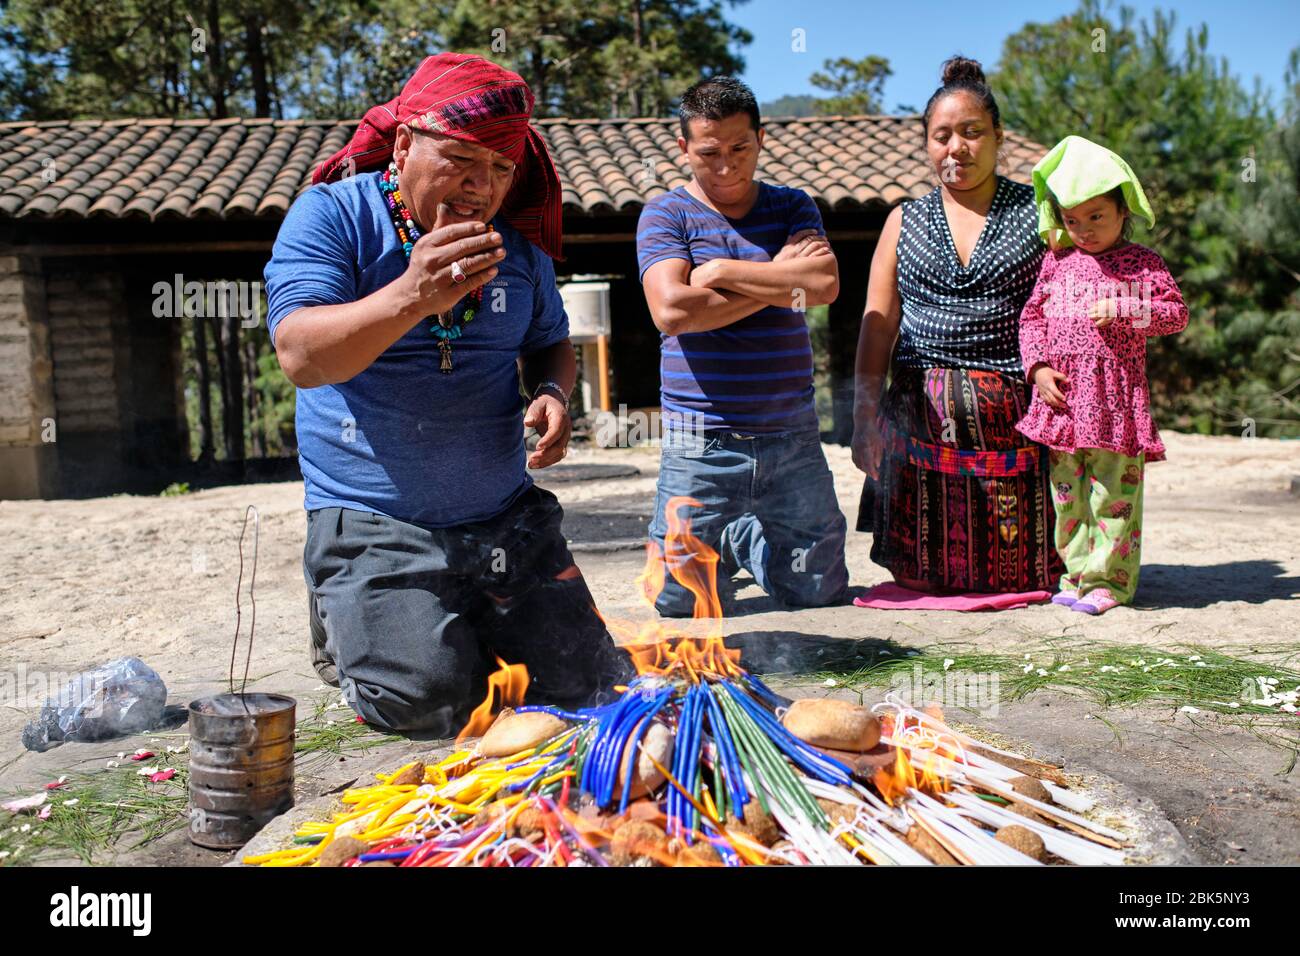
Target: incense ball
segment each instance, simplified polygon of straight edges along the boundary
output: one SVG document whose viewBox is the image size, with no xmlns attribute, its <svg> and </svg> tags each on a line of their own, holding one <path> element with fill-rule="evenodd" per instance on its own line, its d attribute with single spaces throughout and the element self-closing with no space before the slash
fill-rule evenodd
<svg viewBox="0 0 1300 956">
<path fill-rule="evenodd" d="M 649 758 L 634 742 L 629 742 L 620 767 L 616 792 L 621 794 L 626 776 L 635 759 L 630 790 L 630 799 L 637 799 L 651 793 L 664 783 L 665 777 Z M 641 747 L 663 767 L 670 766 L 673 752 L 674 736 L 671 730 L 662 723 L 655 721 L 650 725 L 641 741 Z"/>
<path fill-rule="evenodd" d="M 477 750 L 482 756 L 490 758 L 510 756 L 535 747 L 565 731 L 569 725 L 563 719 L 542 711 L 532 711 L 520 713 L 507 709 L 501 713 L 479 742 Z"/>
<path fill-rule="evenodd" d="M 880 737 L 880 722 L 867 708 L 845 701 L 832 699 L 811 698 L 794 701 L 783 717 L 782 722 L 786 729 L 797 738 L 814 746 L 859 753 L 869 751 L 878 744 Z"/>
<path fill-rule="evenodd" d="M 771 847 L 774 854 L 781 854 L 781 856 L 772 855 L 767 858 L 768 865 L 791 865 L 788 857 L 792 854 L 798 856 L 797 851 L 793 843 L 788 840 L 782 839 Z"/>
<path fill-rule="evenodd" d="M 318 866 L 323 867 L 340 867 L 346 862 L 363 853 L 367 852 L 369 848 L 369 843 L 348 835 L 332 840 L 324 849 L 318 859 Z"/>
<path fill-rule="evenodd" d="M 721 856 L 713 845 L 704 841 L 698 841 L 694 844 L 683 848 L 677 857 L 675 866 L 682 867 L 697 867 L 718 866 L 722 865 Z"/>
<path fill-rule="evenodd" d="M 657 821 L 664 815 L 655 801 L 648 799 L 642 799 L 630 802 L 626 815 L 628 819 L 635 819 Z"/>
<path fill-rule="evenodd" d="M 629 866 L 640 860 L 648 860 L 652 862 L 663 862 L 669 855 L 669 841 L 665 832 L 655 825 L 646 821 L 628 821 L 619 827 L 612 836 L 611 847 L 613 862 L 619 866 Z"/>
<path fill-rule="evenodd" d="M 1019 776 L 1008 781 L 1013 791 L 1021 795 L 1046 803 L 1051 803 L 1052 799 L 1050 794 L 1039 779 L 1027 776 Z"/>
<path fill-rule="evenodd" d="M 743 821 L 739 819 L 733 814 L 728 814 L 727 827 L 745 834 L 766 847 L 771 847 L 781 839 L 782 835 L 773 817 L 765 812 L 755 799 L 751 799 L 745 804 Z"/>
<path fill-rule="evenodd" d="M 520 811 L 509 824 L 510 835 L 527 839 L 535 835 L 545 835 L 544 815 L 537 806 L 530 806 Z"/>
<path fill-rule="evenodd" d="M 467 829 L 473 829 L 490 824 L 505 814 L 509 808 L 501 802 L 497 801 L 484 807 L 476 813 L 467 825 Z"/>
<path fill-rule="evenodd" d="M 851 823 L 856 817 L 857 812 L 856 808 L 850 805 L 822 797 L 818 797 L 816 801 L 823 811 L 830 819 L 833 825 Z"/>
<path fill-rule="evenodd" d="M 418 761 L 394 777 L 389 783 L 393 786 L 419 786 L 423 784 L 425 773 L 425 764 Z"/>
<path fill-rule="evenodd" d="M 1047 856 L 1044 842 L 1038 834 L 1022 826 L 1013 824 L 1002 827 L 997 831 L 996 840 L 1037 861 L 1044 861 Z"/>
<path fill-rule="evenodd" d="M 944 866 L 955 866 L 960 865 L 959 861 L 934 837 L 918 825 L 913 825 L 908 828 L 903 838 L 907 844 L 927 858 L 935 865 Z"/>
</svg>

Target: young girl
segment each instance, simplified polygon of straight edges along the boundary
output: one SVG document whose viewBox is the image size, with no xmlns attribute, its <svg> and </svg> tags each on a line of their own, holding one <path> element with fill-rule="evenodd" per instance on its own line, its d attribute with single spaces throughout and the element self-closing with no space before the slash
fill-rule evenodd
<svg viewBox="0 0 1300 956">
<path fill-rule="evenodd" d="M 1158 253 L 1127 240 L 1133 215 L 1141 216 L 1150 228 L 1155 219 L 1136 176 L 1120 156 L 1081 137 L 1070 136 L 1057 145 L 1032 171 L 1041 232 L 1049 244 L 1035 288 L 1022 313 L 1020 339 L 1026 376 L 1037 386 L 1029 409 L 1017 429 L 1050 449 L 1051 477 L 1057 517 L 1055 543 L 1067 567 L 1053 602 L 1091 615 L 1131 602 L 1139 581 L 1143 475 L 1146 462 L 1165 459 L 1165 450 L 1150 415 L 1145 361 L 1147 336 L 1181 332 L 1189 316 L 1177 285 Z"/>
</svg>

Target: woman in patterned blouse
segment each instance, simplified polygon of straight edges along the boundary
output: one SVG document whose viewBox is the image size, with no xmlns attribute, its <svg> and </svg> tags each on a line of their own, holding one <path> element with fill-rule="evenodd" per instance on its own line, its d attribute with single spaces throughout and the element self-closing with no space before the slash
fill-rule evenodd
<svg viewBox="0 0 1300 956">
<path fill-rule="evenodd" d="M 978 62 L 958 57 L 944 63 L 943 84 L 931 97 L 924 114 L 926 149 L 940 184 L 922 199 L 894 208 L 886 221 L 872 261 L 867 302 L 858 350 L 853 453 L 855 463 L 866 475 L 857 530 L 873 532 L 871 559 L 889 570 L 897 583 L 916 590 L 1002 593 L 1051 588 L 1063 570 L 1053 544 L 1054 514 L 1043 450 L 1015 430 L 1031 399 L 1019 353 L 1019 316 L 1034 284 L 1043 255 L 1032 188 L 996 174 L 997 153 L 1003 138 L 998 107 Z M 892 354 L 893 372 L 887 392 L 883 389 Z"/>
</svg>

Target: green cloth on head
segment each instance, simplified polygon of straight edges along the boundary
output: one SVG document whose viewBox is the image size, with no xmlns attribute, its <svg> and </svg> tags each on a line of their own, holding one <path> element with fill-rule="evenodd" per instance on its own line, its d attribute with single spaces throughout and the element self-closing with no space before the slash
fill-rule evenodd
<svg viewBox="0 0 1300 956">
<path fill-rule="evenodd" d="M 1058 247 L 1072 245 L 1071 240 L 1053 210 L 1051 199 L 1052 194 L 1062 208 L 1071 208 L 1120 186 L 1130 213 L 1145 220 L 1148 229 L 1154 227 L 1155 217 L 1138 179 L 1129 165 L 1116 153 L 1082 137 L 1070 135 L 1056 145 L 1032 170 L 1032 178 L 1039 215 L 1038 231 L 1042 237 Z"/>
</svg>

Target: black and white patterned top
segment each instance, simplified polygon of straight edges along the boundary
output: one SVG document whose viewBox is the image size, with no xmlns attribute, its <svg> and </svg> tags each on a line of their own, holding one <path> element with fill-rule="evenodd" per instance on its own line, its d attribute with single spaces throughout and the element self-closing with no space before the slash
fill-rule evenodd
<svg viewBox="0 0 1300 956">
<path fill-rule="evenodd" d="M 897 282 L 901 303 L 901 320 L 895 360 L 900 366 L 977 369 L 1023 376 L 1019 345 L 1020 314 L 1034 286 L 1046 247 L 1038 234 L 1033 187 L 998 176 L 997 190 L 967 267 L 961 266 L 944 211 L 941 190 L 937 187 L 923 198 L 904 204 L 897 250 Z"/>
</svg>

